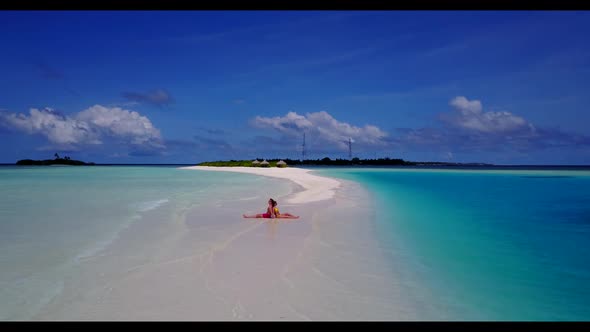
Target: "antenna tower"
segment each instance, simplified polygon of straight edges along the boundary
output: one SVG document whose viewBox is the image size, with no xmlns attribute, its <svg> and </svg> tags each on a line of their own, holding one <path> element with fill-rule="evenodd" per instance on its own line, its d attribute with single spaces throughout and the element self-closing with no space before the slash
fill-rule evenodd
<svg viewBox="0 0 590 332">
<path fill-rule="evenodd" d="M 302 152 L 302 161 L 306 160 L 305 159 L 305 153 L 306 155 L 305 146 L 306 146 L 305 139 L 305 131 L 303 134 Z"/>
</svg>

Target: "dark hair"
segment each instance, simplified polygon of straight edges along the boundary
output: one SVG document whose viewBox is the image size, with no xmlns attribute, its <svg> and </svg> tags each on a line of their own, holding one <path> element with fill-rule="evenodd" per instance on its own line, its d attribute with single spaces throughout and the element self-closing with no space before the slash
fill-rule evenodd
<svg viewBox="0 0 590 332">
<path fill-rule="evenodd" d="M 270 198 L 271 203 L 273 207 L 277 205 L 277 203 L 274 199 Z"/>
</svg>

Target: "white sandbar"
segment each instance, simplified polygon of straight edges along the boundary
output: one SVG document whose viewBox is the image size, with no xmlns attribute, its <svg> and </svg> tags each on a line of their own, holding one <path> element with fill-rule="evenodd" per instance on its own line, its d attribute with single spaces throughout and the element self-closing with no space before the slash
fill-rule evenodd
<svg viewBox="0 0 590 332">
<path fill-rule="evenodd" d="M 148 213 L 125 232 L 107 249 L 80 264 L 63 284 L 61 293 L 34 316 L 32 320 L 170 320 L 211 321 L 242 320 L 258 321 L 341 320 L 394 320 L 439 319 L 445 316 L 427 314 L 429 298 L 420 294 L 407 294 L 408 283 L 400 277 L 402 266 L 385 255 L 393 249 L 380 246 L 376 238 L 375 213 L 370 194 L 357 183 L 314 175 L 311 170 L 295 168 L 205 167 L 183 167 L 190 170 L 239 172 L 289 180 L 301 188 L 290 188 L 273 179 L 258 178 L 251 189 L 225 182 L 219 184 L 221 190 L 213 190 L 207 199 L 196 200 L 189 208 L 180 208 L 170 203 Z M 242 214 L 264 211 L 267 195 L 276 198 L 282 211 L 299 215 L 301 219 L 242 219 Z"/>
<path fill-rule="evenodd" d="M 334 196 L 335 190 L 340 186 L 340 182 L 334 179 L 311 174 L 309 169 L 295 168 L 265 168 L 243 167 L 222 167 L 200 166 L 183 167 L 183 169 L 187 169 L 213 171 L 235 172 L 253 174 L 271 177 L 288 179 L 303 187 L 303 191 L 299 192 L 287 199 L 287 203 L 299 204 L 313 202 L 330 199 Z"/>
</svg>

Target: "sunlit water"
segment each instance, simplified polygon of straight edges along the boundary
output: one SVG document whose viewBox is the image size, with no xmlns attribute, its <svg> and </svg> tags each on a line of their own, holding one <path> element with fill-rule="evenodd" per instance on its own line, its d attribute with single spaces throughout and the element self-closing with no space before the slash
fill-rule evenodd
<svg viewBox="0 0 590 332">
<path fill-rule="evenodd" d="M 589 320 L 590 314 L 590 171 L 557 170 L 441 170 L 342 168 L 315 168 L 318 174 L 356 181 L 368 189 L 374 200 L 375 213 L 367 216 L 374 224 L 376 241 L 386 254 L 398 284 L 405 285 L 403 297 L 428 306 L 416 316 L 425 319 L 490 320 Z M 242 202 L 254 212 L 267 198 L 260 196 L 267 192 L 289 193 L 287 181 L 234 173 L 188 171 L 170 167 L 5 167 L 0 167 L 0 320 L 28 319 L 62 291 L 64 280 L 79 264 L 96 255 L 116 240 L 121 232 L 158 211 L 164 223 L 173 219 L 176 212 L 189 209 L 198 211 L 200 203 L 209 209 L 227 202 Z"/>
<path fill-rule="evenodd" d="M 454 320 L 590 320 L 590 171 L 544 170 L 440 170 L 353 168 L 317 168 L 320 174 L 357 181 L 373 193 L 376 212 L 376 235 L 383 248 L 395 247 L 398 252 L 390 257 L 399 266 L 402 257 L 404 267 L 413 280 L 405 280 L 410 285 L 421 284 L 420 288 L 407 287 L 409 292 L 429 291 L 434 306 L 451 313 Z"/>
<path fill-rule="evenodd" d="M 173 167 L 94 166 L 90 167 L 19 167 L 1 166 L 0 171 L 0 320 L 28 319 L 64 289 L 64 277 L 70 276 L 78 264 L 98 254 L 116 240 L 121 232 L 161 209 L 158 216 L 163 215 L 161 223 L 171 223 L 179 210 L 199 209 L 198 205 L 213 207 L 227 201 L 249 200 L 252 209 L 263 208 L 267 197 L 256 197 L 265 187 L 272 186 L 276 193 L 288 193 L 289 185 L 284 181 L 236 173 L 207 172 L 183 170 Z M 215 220 L 218 224 L 224 220 Z"/>
</svg>

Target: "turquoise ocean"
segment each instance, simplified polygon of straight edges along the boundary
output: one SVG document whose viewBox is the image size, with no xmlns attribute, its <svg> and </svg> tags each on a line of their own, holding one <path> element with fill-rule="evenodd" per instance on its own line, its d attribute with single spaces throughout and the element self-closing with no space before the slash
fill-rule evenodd
<svg viewBox="0 0 590 332">
<path fill-rule="evenodd" d="M 563 320 L 586 321 L 590 319 L 590 169 L 574 170 L 552 169 L 471 169 L 331 168 L 318 169 L 318 174 L 360 182 L 372 194 L 375 211 L 375 235 L 380 244 L 396 267 L 407 269 L 407 291 L 411 293 L 421 288 L 427 289 L 433 306 L 440 311 L 448 312 L 452 320 L 505 320 L 544 321 Z"/>
<path fill-rule="evenodd" d="M 370 192 L 376 215 L 372 221 L 376 241 L 397 274 L 405 278 L 406 296 L 420 297 L 435 310 L 454 320 L 590 320 L 590 170 L 474 170 L 367 168 L 313 168 L 317 174 L 358 182 Z M 64 281 L 80 261 L 99 254 L 127 227 L 143 221 L 146 215 L 173 216 L 196 205 L 220 206 L 226 201 L 244 201 L 246 207 L 267 198 L 261 196 L 268 186 L 285 195 L 291 189 L 286 181 L 236 173 L 188 171 L 162 166 L 26 167 L 0 166 L 0 320 L 27 319 L 60 292 Z M 424 319 L 437 319 L 425 312 Z"/>
</svg>

